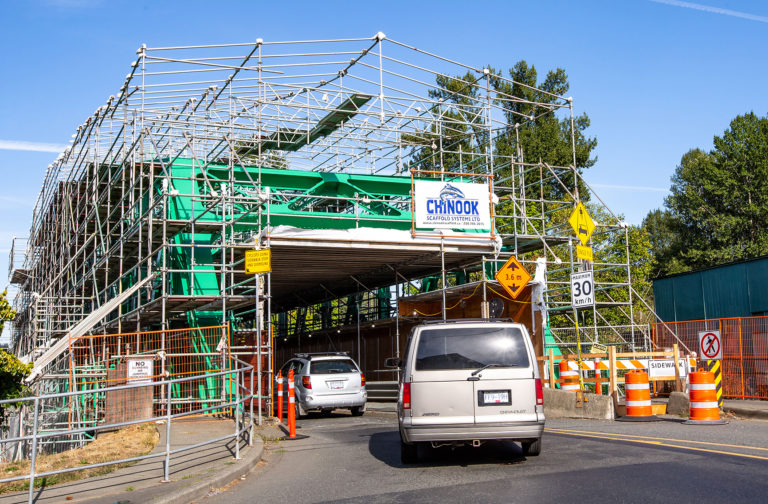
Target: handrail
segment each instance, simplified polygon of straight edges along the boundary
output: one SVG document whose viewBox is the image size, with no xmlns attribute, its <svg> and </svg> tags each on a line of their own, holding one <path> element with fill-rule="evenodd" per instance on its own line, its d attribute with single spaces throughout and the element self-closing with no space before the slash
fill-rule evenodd
<svg viewBox="0 0 768 504">
<path fill-rule="evenodd" d="M 32 431 L 29 435 L 0 439 L 0 445 L 31 441 L 31 460 L 29 474 L 0 479 L 0 483 L 24 480 L 29 480 L 28 503 L 34 502 L 34 483 L 36 478 L 57 474 L 155 458 L 164 457 L 164 481 L 169 481 L 171 455 L 228 439 L 235 439 L 235 459 L 239 459 L 240 439 L 244 434 L 250 447 L 253 443 L 254 416 L 253 412 L 254 388 L 254 366 L 233 356 L 234 368 L 227 370 L 147 383 L 126 384 L 89 390 L 66 392 L 19 398 L 0 400 L 0 405 L 7 404 L 34 403 L 32 414 L 34 419 Z M 152 422 L 158 420 L 166 420 L 166 447 L 162 452 L 98 463 L 38 473 L 34 470 L 39 440 L 61 436 L 69 436 L 97 429 L 108 429 Z M 144 387 L 156 387 L 165 388 L 166 405 L 165 414 L 155 415 L 142 419 L 111 423 L 105 423 L 94 426 L 57 431 L 39 432 L 39 412 L 41 403 L 47 400 L 68 398 L 89 394 L 102 394 L 115 391 L 143 388 Z M 234 433 L 171 450 L 170 445 L 170 430 L 172 420 L 215 410 L 231 408 L 235 426 Z M 234 386 L 229 393 L 233 396 L 232 400 L 205 407 L 179 413 L 172 413 L 170 388 L 175 384 L 219 376 L 231 376 Z M 249 386 L 245 386 L 246 373 L 250 374 Z M 244 409 L 247 401 L 249 410 Z M 257 420 L 261 425 L 261 417 Z"/>
</svg>

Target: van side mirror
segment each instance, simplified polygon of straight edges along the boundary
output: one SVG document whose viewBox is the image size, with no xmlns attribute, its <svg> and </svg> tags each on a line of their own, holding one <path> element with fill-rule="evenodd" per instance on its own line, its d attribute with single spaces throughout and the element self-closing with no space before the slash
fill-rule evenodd
<svg viewBox="0 0 768 504">
<path fill-rule="evenodd" d="M 392 358 L 387 358 L 385 361 L 385 367 L 390 368 L 398 368 L 402 367 L 402 360 L 399 359 L 395 357 L 390 357 Z"/>
</svg>

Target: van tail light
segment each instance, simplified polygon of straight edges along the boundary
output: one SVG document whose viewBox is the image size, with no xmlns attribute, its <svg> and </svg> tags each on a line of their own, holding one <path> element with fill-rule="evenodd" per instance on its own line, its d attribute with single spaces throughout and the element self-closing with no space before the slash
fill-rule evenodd
<svg viewBox="0 0 768 504">
<path fill-rule="evenodd" d="M 303 376 L 302 379 L 302 384 L 305 389 L 312 389 L 311 379 L 310 376 Z"/>
<path fill-rule="evenodd" d="M 543 391 L 542 382 L 540 378 L 535 379 L 536 395 L 536 404 L 538 405 L 542 405 L 544 404 L 543 397 Z"/>
<path fill-rule="evenodd" d="M 365 377 L 363 373 L 360 373 L 361 386 L 365 386 L 366 384 Z"/>
<path fill-rule="evenodd" d="M 406 381 L 403 385 L 403 395 L 402 397 L 403 409 L 411 409 L 411 383 Z"/>
</svg>

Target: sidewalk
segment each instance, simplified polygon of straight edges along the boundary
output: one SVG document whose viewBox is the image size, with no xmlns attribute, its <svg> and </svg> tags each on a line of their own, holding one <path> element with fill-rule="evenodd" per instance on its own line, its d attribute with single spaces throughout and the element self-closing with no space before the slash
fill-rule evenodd
<svg viewBox="0 0 768 504">
<path fill-rule="evenodd" d="M 142 461 L 132 466 L 120 469 L 106 475 L 61 484 L 34 491 L 35 502 L 41 504 L 69 502 L 95 504 L 137 504 L 141 503 L 168 504 L 186 503 L 205 496 L 211 488 L 220 487 L 254 470 L 263 453 L 263 442 L 259 433 L 273 439 L 283 433 L 275 426 L 257 427 L 252 448 L 240 440 L 240 460 L 234 460 L 235 446 L 233 438 L 218 442 L 171 456 L 170 483 L 162 483 L 164 457 Z M 172 423 L 170 445 L 172 450 L 231 434 L 235 426 L 231 420 L 205 420 L 179 421 Z M 28 492 L 0 495 L 0 504 L 16 504 L 27 503 Z M 152 453 L 163 453 L 166 445 L 165 425 L 159 424 L 160 441 Z"/>
<path fill-rule="evenodd" d="M 768 420 L 768 401 L 754 400 L 725 399 L 723 402 L 723 410 L 726 412 L 733 412 L 736 416 L 764 420 Z"/>
</svg>

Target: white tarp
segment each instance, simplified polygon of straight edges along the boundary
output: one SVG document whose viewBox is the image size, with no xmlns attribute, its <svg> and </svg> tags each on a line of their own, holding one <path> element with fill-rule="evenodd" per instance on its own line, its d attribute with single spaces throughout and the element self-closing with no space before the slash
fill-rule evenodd
<svg viewBox="0 0 768 504">
<path fill-rule="evenodd" d="M 264 239 L 268 234 L 270 238 L 332 240 L 338 242 L 381 243 L 386 243 L 408 245 L 433 245 L 440 246 L 441 236 L 412 236 L 411 231 L 364 227 L 349 229 L 305 229 L 281 225 L 279 226 L 265 228 L 262 232 L 260 240 Z M 501 239 L 497 236 L 491 239 L 489 235 L 480 235 L 476 233 L 458 233 L 452 232 L 442 237 L 444 246 L 488 245 L 491 244 L 495 250 L 499 250 L 501 246 Z"/>
</svg>

